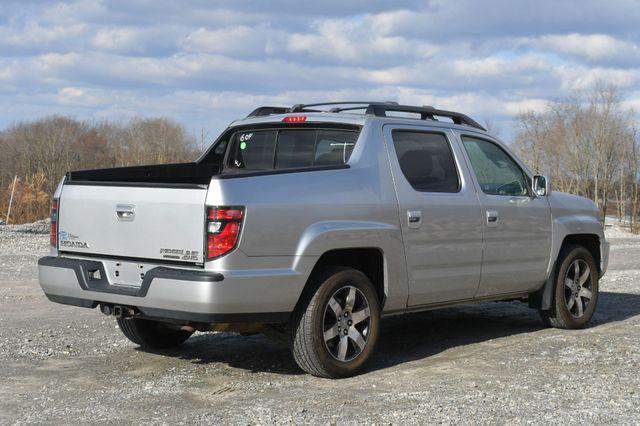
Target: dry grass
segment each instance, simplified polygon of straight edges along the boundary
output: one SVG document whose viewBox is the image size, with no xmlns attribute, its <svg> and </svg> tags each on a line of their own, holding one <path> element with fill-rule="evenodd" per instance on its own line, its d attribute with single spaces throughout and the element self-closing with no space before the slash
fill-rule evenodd
<svg viewBox="0 0 640 426">
<path fill-rule="evenodd" d="M 43 173 L 39 172 L 25 178 L 18 178 L 16 181 L 8 223 L 15 224 L 28 223 L 48 217 L 50 209 L 50 197 L 45 191 L 46 179 Z M 3 213 L 1 220 L 6 220 L 6 215 L 9 208 L 9 204 L 13 187 L 13 182 L 3 189 L 0 198 L 2 203 L 0 209 Z"/>
</svg>

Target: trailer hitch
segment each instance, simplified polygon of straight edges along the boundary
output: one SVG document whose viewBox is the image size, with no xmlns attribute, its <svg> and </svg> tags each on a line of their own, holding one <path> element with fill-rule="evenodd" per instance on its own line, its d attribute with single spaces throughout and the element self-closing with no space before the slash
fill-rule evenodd
<svg viewBox="0 0 640 426">
<path fill-rule="evenodd" d="M 135 309 L 128 307 L 119 305 L 101 304 L 100 309 L 102 313 L 108 316 L 113 316 L 117 318 L 126 318 L 134 316 L 136 314 Z"/>
</svg>

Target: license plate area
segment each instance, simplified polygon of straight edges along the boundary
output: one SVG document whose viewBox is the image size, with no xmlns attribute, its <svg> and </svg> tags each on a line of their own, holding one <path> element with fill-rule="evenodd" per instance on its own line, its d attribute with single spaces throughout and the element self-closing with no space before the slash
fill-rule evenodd
<svg viewBox="0 0 640 426">
<path fill-rule="evenodd" d="M 144 279 L 146 273 L 152 268 L 150 265 L 142 263 L 119 261 L 116 260 L 112 261 L 104 261 L 105 268 L 108 275 L 108 280 L 112 286 L 122 286 L 140 288 Z"/>
</svg>

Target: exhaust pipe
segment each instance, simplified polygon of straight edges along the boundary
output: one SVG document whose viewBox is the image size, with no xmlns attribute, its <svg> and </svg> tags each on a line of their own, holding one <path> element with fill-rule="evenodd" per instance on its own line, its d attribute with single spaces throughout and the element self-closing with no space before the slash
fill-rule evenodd
<svg viewBox="0 0 640 426">
<path fill-rule="evenodd" d="M 108 305 L 104 304 L 102 305 L 101 306 L 101 312 L 106 315 L 108 316 L 111 315 L 112 311 L 111 307 Z"/>
</svg>

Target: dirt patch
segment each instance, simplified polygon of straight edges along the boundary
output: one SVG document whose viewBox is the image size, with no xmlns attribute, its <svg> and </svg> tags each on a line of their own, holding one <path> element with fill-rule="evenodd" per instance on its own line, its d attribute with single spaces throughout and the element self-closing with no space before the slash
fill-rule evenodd
<svg viewBox="0 0 640 426">
<path fill-rule="evenodd" d="M 618 230 L 613 234 L 610 270 L 600 284 L 602 292 L 593 325 L 584 331 L 565 331 L 543 328 L 536 312 L 519 302 L 485 303 L 383 320 L 378 350 L 367 372 L 357 377 L 336 381 L 319 379 L 300 373 L 286 349 L 259 335 L 246 337 L 231 333 L 195 334 L 181 349 L 156 353 L 142 352 L 120 334 L 114 321 L 93 310 L 50 304 L 38 288 L 35 263 L 38 257 L 48 253 L 48 235 L 16 231 L 9 226 L 0 229 L 0 423 L 99 423 L 103 422 L 152 423 L 345 423 L 555 423 L 572 424 L 597 423 L 637 423 L 640 413 L 640 238 Z"/>
</svg>

